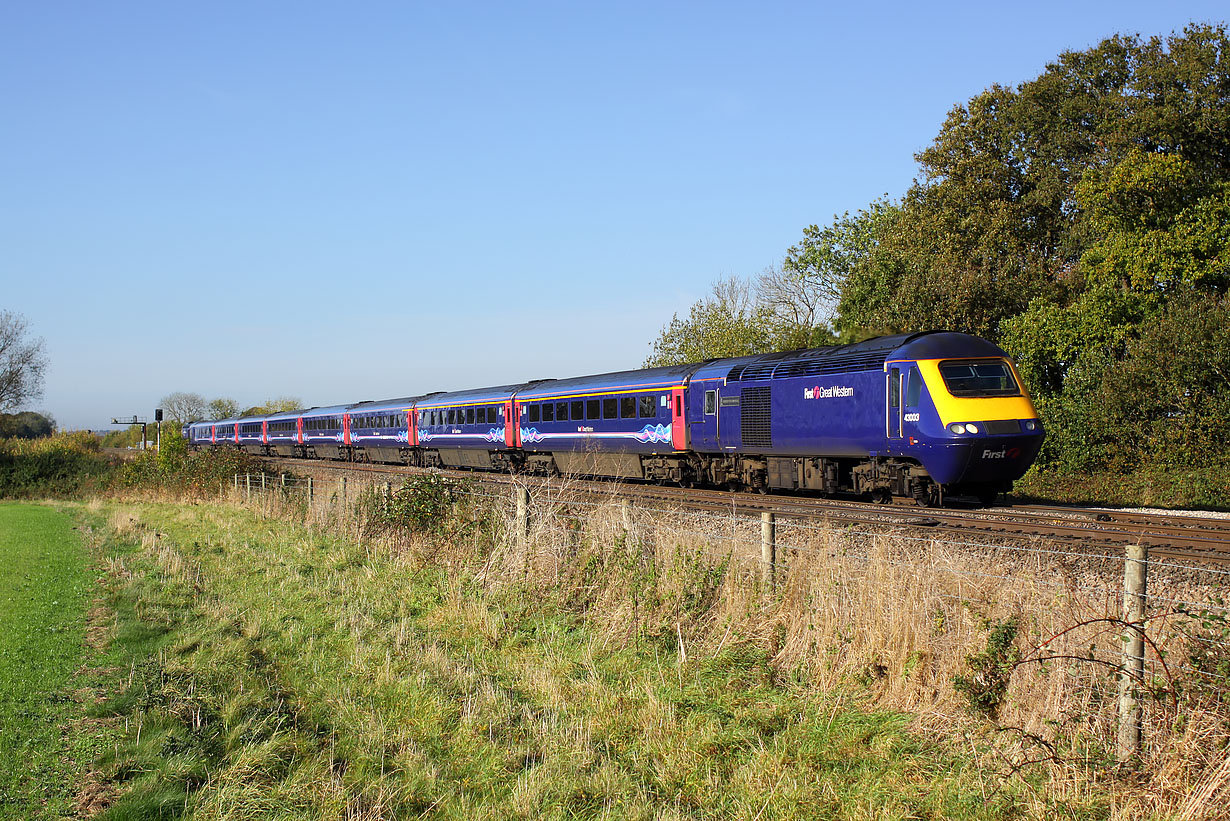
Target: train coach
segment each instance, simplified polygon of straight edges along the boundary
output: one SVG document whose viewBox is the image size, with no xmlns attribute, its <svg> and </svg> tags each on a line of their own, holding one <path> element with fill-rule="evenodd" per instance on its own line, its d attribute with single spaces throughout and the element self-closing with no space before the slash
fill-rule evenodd
<svg viewBox="0 0 1230 821">
<path fill-rule="evenodd" d="M 525 383 L 188 425 L 192 446 L 254 448 L 268 454 L 495 470 L 520 470 L 738 488 L 863 494 L 882 501 L 908 496 L 923 504 L 939 504 L 952 495 L 972 496 L 987 504 L 1023 474 L 1037 455 L 1045 432 L 1006 352 L 986 340 L 960 333 L 927 332 L 880 337 L 856 344 L 708 361 L 703 363 Z"/>
</svg>

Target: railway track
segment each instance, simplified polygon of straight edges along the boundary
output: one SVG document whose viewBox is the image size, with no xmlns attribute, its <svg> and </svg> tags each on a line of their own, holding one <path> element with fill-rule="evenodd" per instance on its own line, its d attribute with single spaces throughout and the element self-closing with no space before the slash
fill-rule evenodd
<svg viewBox="0 0 1230 821">
<path fill-rule="evenodd" d="M 487 484 L 528 483 L 532 492 L 566 489 L 577 494 L 615 496 L 664 505 L 670 509 L 716 511 L 744 517 L 771 511 L 775 516 L 803 520 L 823 519 L 837 526 L 923 531 L 974 540 L 1046 541 L 1083 552 L 1120 557 L 1126 545 L 1145 544 L 1153 557 L 1230 565 L 1230 519 L 1116 510 L 1026 504 L 986 508 L 962 507 L 924 508 L 905 502 L 885 505 L 851 500 L 789 495 L 771 495 L 704 489 L 691 489 L 579 479 L 551 480 L 542 477 L 442 470 L 441 475 L 479 480 Z M 279 469 L 301 474 L 320 473 L 389 476 L 423 473 L 423 469 L 394 465 L 348 463 L 271 458 L 265 461 Z"/>
</svg>

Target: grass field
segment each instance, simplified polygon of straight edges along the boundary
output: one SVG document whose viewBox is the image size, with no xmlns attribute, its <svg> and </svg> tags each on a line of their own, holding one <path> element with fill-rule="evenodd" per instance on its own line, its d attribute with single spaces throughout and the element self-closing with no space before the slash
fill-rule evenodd
<svg viewBox="0 0 1230 821">
<path fill-rule="evenodd" d="M 86 610 L 90 594 L 89 556 L 74 530 L 71 516 L 49 507 L 0 503 L 0 643 L 0 819 L 62 818 L 72 814 L 80 772 L 92 754 L 88 740 L 67 731 L 67 725 L 81 715 L 82 706 L 68 693 L 75 672 L 83 660 Z"/>
<path fill-rule="evenodd" d="M 444 555 L 428 560 L 230 508 L 141 504 L 111 509 L 110 525 L 133 549 L 118 549 L 113 567 L 120 633 L 155 639 L 129 661 L 131 685 L 102 706 L 130 726 L 129 743 L 104 763 L 107 776 L 125 792 L 108 818 L 547 818 L 1015 818 L 1028 813 L 1028 799 L 984 773 L 961 750 L 911 733 L 907 715 L 858 708 L 859 690 L 825 694 L 779 677 L 761 645 L 734 635 L 714 653 L 691 656 L 672 633 L 627 633 L 621 640 L 587 622 L 582 612 L 539 589 L 482 585 L 483 562 L 464 567 Z M 1069 807 L 1067 817 L 1097 817 L 1100 811 Z"/>
</svg>

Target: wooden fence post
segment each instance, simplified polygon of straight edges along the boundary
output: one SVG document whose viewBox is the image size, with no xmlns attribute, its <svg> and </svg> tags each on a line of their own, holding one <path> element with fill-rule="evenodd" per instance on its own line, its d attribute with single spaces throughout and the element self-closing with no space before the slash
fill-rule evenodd
<svg viewBox="0 0 1230 821">
<path fill-rule="evenodd" d="M 775 513 L 765 511 L 762 515 L 762 564 L 765 582 L 770 594 L 776 591 L 776 538 Z"/>
<path fill-rule="evenodd" d="M 245 473 L 245 501 L 250 502 L 251 494 L 251 478 L 250 473 Z"/>
<path fill-rule="evenodd" d="M 310 475 L 307 479 L 307 489 L 308 509 L 311 510 L 314 500 L 314 486 L 313 479 Z"/>
<path fill-rule="evenodd" d="M 1123 620 L 1128 624 L 1123 635 L 1124 647 L 1119 686 L 1119 718 L 1117 754 L 1119 762 L 1127 762 L 1139 756 L 1142 744 L 1142 715 L 1136 692 L 1143 685 L 1144 669 L 1144 636 L 1146 612 L 1148 550 L 1144 544 L 1127 546 L 1124 579 Z"/>
<path fill-rule="evenodd" d="M 341 506 L 343 510 L 346 508 L 347 500 L 347 494 L 348 484 L 347 477 L 343 476 L 340 483 L 341 491 L 340 493 L 341 497 Z"/>
</svg>

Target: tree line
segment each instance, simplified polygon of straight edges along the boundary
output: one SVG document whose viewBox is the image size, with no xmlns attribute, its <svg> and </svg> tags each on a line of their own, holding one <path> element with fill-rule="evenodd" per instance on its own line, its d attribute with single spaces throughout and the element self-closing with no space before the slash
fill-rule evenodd
<svg viewBox="0 0 1230 821">
<path fill-rule="evenodd" d="M 683 318 L 676 315 L 653 344 L 648 366 L 850 341 L 878 334 L 938 329 L 968 332 L 996 341 L 1016 359 L 1049 432 L 1041 464 L 1075 472 L 1228 462 L 1219 445 L 1230 438 L 1230 47 L 1225 25 L 1192 25 L 1167 37 L 1114 36 L 1087 50 L 1062 53 L 1037 77 L 1013 88 L 995 85 L 952 109 L 934 141 L 916 156 L 921 173 L 899 201 L 883 199 L 805 230 L 779 263 L 757 277 L 722 281 Z"/>
</svg>

